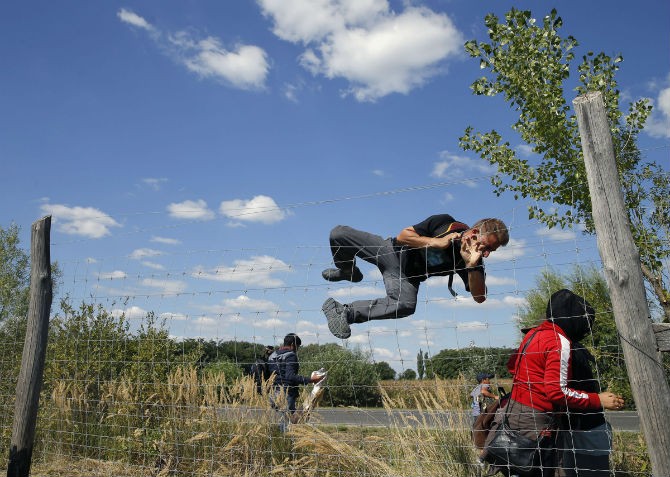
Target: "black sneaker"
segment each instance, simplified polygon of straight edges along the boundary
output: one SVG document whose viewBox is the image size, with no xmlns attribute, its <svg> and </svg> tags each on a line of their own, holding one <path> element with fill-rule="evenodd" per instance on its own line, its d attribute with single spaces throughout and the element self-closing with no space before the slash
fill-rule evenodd
<svg viewBox="0 0 670 477">
<path fill-rule="evenodd" d="M 346 339 L 350 337 L 351 331 L 347 318 L 347 311 L 345 306 L 332 298 L 328 298 L 323 304 L 322 309 L 327 319 L 329 329 L 334 336 L 341 339 Z"/>
<path fill-rule="evenodd" d="M 348 280 L 355 283 L 362 281 L 363 277 L 362 273 L 358 267 L 354 266 L 352 270 L 344 270 L 337 268 L 333 268 L 327 269 L 322 272 L 322 277 L 326 280 L 334 282 L 345 280 Z"/>
</svg>

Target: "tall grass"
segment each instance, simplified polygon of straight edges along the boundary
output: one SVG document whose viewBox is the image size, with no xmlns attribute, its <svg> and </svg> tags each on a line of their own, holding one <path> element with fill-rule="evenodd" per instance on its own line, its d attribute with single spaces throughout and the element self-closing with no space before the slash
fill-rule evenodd
<svg viewBox="0 0 670 477">
<path fill-rule="evenodd" d="M 73 457 L 128 464 L 136 470 L 136 475 L 250 476 L 267 475 L 288 471 L 295 476 L 347 475 L 352 476 L 425 475 L 476 476 L 475 454 L 470 442 L 469 423 L 440 412 L 461 407 L 460 386 L 438 380 L 433 383 L 432 391 L 421 390 L 408 403 L 404 398 L 392 399 L 384 392 L 384 407 L 396 420 L 391 427 L 373 430 L 319 426 L 312 423 L 293 425 L 288 433 L 280 433 L 278 423 L 279 413 L 272 409 L 266 395 L 259 395 L 252 380 L 247 377 L 237 379 L 227 386 L 225 373 L 203 372 L 191 367 L 178 367 L 169 373 L 165 381 L 150 383 L 137 383 L 127 379 L 96 383 L 101 398 L 94 400 L 87 399 L 89 383 L 63 380 L 53 383 L 50 399 L 44 399 L 39 424 L 40 431 L 36 457 L 43 462 L 59 462 Z M 391 411 L 412 407 L 420 409 L 435 421 L 414 422 Z"/>
<path fill-rule="evenodd" d="M 318 424 L 318 414 L 308 423 L 292 425 L 288 433 L 280 433 L 278 423 L 279 415 L 270 405 L 267 395 L 258 395 L 254 381 L 245 376 L 232 381 L 222 372 L 205 372 L 186 365 L 169 371 L 165 380 L 144 383 L 125 378 L 95 383 L 99 399 L 89 399 L 91 382 L 61 380 L 53 383 L 50 396 L 43 396 L 33 475 L 144 476 L 181 476 L 244 477 L 289 474 L 298 477 L 332 477 L 432 476 L 475 477 L 482 475 L 471 440 L 469 416 L 463 402 L 464 381 L 433 380 L 429 385 L 418 386 L 415 393 L 397 393 L 392 397 L 382 389 L 383 405 L 393 423 L 389 427 L 369 428 L 358 426 L 327 426 Z M 646 475 L 644 458 L 629 450 L 642 442 L 618 438 L 615 442 L 619 449 L 613 458 L 621 476 Z M 420 418 L 413 413 L 398 413 L 398 409 L 418 409 Z"/>
</svg>

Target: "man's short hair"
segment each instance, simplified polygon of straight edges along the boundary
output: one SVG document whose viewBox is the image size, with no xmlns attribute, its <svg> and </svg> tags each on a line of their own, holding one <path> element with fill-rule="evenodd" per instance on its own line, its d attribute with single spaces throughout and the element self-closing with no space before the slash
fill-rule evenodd
<svg viewBox="0 0 670 477">
<path fill-rule="evenodd" d="M 285 336 L 284 341 L 284 343 L 283 341 L 284 346 L 294 346 L 297 348 L 301 346 L 301 340 L 299 336 L 294 333 L 290 333 Z"/>
<path fill-rule="evenodd" d="M 492 234 L 496 236 L 500 246 L 504 246 L 508 244 L 509 240 L 509 233 L 507 227 L 502 220 L 495 218 L 485 218 L 476 222 L 471 228 L 479 229 L 480 233 L 484 235 Z"/>
</svg>

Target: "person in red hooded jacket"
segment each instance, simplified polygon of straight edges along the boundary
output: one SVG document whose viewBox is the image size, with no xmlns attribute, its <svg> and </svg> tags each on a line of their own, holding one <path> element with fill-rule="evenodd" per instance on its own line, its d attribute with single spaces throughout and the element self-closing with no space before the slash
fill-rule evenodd
<svg viewBox="0 0 670 477">
<path fill-rule="evenodd" d="M 585 299 L 564 288 L 552 295 L 547 305 L 545 322 L 527 332 L 518 349 L 508 360 L 508 369 L 514 378 L 510 400 L 506 407 L 500 411 L 488 436 L 487 445 L 493 437 L 506 409 L 509 426 L 529 438 L 537 440 L 544 436 L 548 441 L 555 437 L 556 421 L 554 414 L 572 409 L 599 412 L 603 409 L 620 410 L 624 404 L 622 397 L 610 392 L 595 393 L 576 389 L 568 385 L 572 376 L 571 357 L 571 344 L 580 340 L 590 333 L 595 319 L 595 311 Z M 553 476 L 557 466 L 554 449 L 550 446 L 542 456 L 542 463 L 535 476 Z M 493 467 L 493 472 L 499 471 L 506 473 L 505 469 Z"/>
</svg>

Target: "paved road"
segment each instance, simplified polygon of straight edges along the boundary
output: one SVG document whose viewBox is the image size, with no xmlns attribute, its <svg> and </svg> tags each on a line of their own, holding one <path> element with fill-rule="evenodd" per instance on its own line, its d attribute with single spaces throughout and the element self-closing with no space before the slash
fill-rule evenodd
<svg viewBox="0 0 670 477">
<path fill-rule="evenodd" d="M 387 427 L 394 425 L 404 426 L 421 425 L 426 425 L 438 427 L 445 427 L 458 428 L 469 422 L 469 416 L 457 411 L 448 411 L 437 413 L 424 413 L 415 410 L 399 411 L 394 411 L 390 417 L 384 409 L 323 408 L 318 408 L 314 414 L 311 422 L 336 425 L 376 426 Z M 607 412 L 606 416 L 615 431 L 639 431 L 639 419 L 637 412 L 629 411 Z"/>
</svg>

